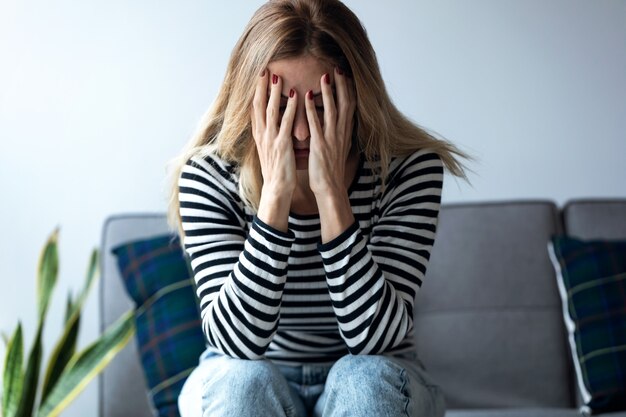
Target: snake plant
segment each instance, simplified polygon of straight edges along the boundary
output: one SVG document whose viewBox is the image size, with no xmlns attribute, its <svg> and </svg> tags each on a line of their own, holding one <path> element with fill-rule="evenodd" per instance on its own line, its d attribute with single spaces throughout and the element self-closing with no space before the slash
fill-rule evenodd
<svg viewBox="0 0 626 417">
<path fill-rule="evenodd" d="M 3 385 L 1 407 L 1 415 L 5 417 L 50 417 L 57 416 L 115 356 L 127 343 L 135 332 L 132 310 L 127 312 L 114 323 L 93 343 L 78 353 L 76 348 L 81 311 L 90 289 L 98 275 L 98 251 L 94 249 L 89 262 L 84 287 L 78 296 L 74 299 L 69 295 L 66 304 L 66 312 L 64 318 L 64 330 L 52 352 L 42 382 L 40 378 L 43 351 L 42 334 L 49 304 L 57 280 L 59 260 L 58 255 L 58 241 L 59 229 L 57 228 L 49 237 L 40 255 L 37 273 L 37 292 L 38 322 L 33 344 L 24 367 L 24 348 L 22 323 L 18 321 L 17 328 L 8 340 L 3 370 Z"/>
</svg>

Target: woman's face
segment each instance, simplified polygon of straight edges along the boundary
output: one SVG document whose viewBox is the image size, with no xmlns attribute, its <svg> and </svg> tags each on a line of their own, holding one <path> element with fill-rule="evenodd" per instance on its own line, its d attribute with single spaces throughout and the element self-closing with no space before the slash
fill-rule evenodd
<svg viewBox="0 0 626 417">
<path fill-rule="evenodd" d="M 309 90 L 313 90 L 315 106 L 318 112 L 318 118 L 323 125 L 323 105 L 320 82 L 323 75 L 327 73 L 330 75 L 331 85 L 334 92 L 334 68 L 331 64 L 308 55 L 295 58 L 289 58 L 270 62 L 268 68 L 270 75 L 277 74 L 282 80 L 282 87 L 280 107 L 281 117 L 286 105 L 290 90 L 294 89 L 297 94 L 297 106 L 292 133 L 292 137 L 296 160 L 296 168 L 300 170 L 308 168 L 308 152 L 298 151 L 299 150 L 309 149 L 310 136 L 308 122 L 306 115 L 305 102 L 306 94 Z M 270 93 L 270 87 L 268 83 L 268 98 Z"/>
</svg>

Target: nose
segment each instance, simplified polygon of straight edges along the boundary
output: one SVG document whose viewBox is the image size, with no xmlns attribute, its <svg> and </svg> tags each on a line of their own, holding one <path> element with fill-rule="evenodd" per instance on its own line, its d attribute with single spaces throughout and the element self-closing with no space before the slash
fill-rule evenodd
<svg viewBox="0 0 626 417">
<path fill-rule="evenodd" d="M 310 135 L 308 121 L 306 115 L 306 113 L 303 102 L 301 106 L 299 103 L 296 113 L 293 126 L 293 136 L 299 141 L 304 141 L 308 139 Z"/>
</svg>

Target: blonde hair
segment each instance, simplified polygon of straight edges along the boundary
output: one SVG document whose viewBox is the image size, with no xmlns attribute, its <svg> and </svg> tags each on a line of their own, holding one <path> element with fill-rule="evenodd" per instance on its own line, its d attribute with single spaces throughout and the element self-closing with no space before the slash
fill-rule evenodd
<svg viewBox="0 0 626 417">
<path fill-rule="evenodd" d="M 391 157 L 405 155 L 424 148 L 429 148 L 440 156 L 445 167 L 454 175 L 468 180 L 463 166 L 454 155 L 470 160 L 474 159 L 447 141 L 435 137 L 403 115 L 392 102 L 386 90 L 375 54 L 362 24 L 350 9 L 338 0 L 271 0 L 257 10 L 232 51 L 224 79 L 215 102 L 203 116 L 196 131 L 180 155 L 171 161 L 171 184 L 168 214 L 169 226 L 177 229 L 180 236 L 184 236 L 179 212 L 178 179 L 184 166 L 192 156 L 203 157 L 213 153 L 236 166 L 239 174 L 239 196 L 254 212 L 258 209 L 263 181 L 256 145 L 252 137 L 250 110 L 258 77 L 270 62 L 309 54 L 340 68 L 353 79 L 356 91 L 356 106 L 353 142 L 368 161 L 381 160 L 379 175 L 384 185 L 388 172 L 387 166 Z"/>
</svg>

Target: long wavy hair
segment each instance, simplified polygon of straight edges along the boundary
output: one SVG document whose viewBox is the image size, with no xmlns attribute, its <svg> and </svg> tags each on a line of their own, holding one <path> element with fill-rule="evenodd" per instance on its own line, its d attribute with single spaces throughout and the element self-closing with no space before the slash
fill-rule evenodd
<svg viewBox="0 0 626 417">
<path fill-rule="evenodd" d="M 440 156 L 445 167 L 452 174 L 469 182 L 464 167 L 458 158 L 475 159 L 445 140 L 437 138 L 404 116 L 393 104 L 386 90 L 375 54 L 364 27 L 354 13 L 339 0 L 270 0 L 259 8 L 250 20 L 232 52 L 223 82 L 215 101 L 201 119 L 197 129 L 179 156 L 169 162 L 171 183 L 168 213 L 169 226 L 178 230 L 180 237 L 184 236 L 179 212 L 178 181 L 182 168 L 192 156 L 204 157 L 209 154 L 217 155 L 235 166 L 239 175 L 239 196 L 255 213 L 258 209 L 263 181 L 258 154 L 252 135 L 250 111 L 258 76 L 272 61 L 310 55 L 340 68 L 353 79 L 356 92 L 356 106 L 353 137 L 353 142 L 368 161 L 380 160 L 380 176 L 384 187 L 388 172 L 387 168 L 391 157 L 405 155 L 424 148 L 429 148 Z"/>
</svg>

